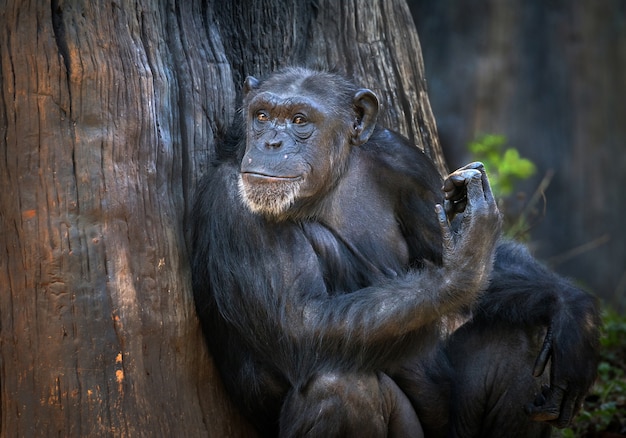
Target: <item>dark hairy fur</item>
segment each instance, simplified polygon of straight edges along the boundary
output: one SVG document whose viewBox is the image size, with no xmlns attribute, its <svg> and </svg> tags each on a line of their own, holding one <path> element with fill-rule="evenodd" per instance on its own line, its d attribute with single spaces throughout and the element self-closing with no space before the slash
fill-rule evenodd
<svg viewBox="0 0 626 438">
<path fill-rule="evenodd" d="M 263 436 L 383 436 L 531 436 L 549 436 L 551 424 L 562 427 L 572 419 L 595 376 L 599 318 L 594 299 L 536 262 L 521 245 L 498 240 L 499 217 L 483 171 L 463 169 L 467 180 L 460 193 L 469 200 L 458 226 L 451 231 L 435 210 L 435 204 L 443 204 L 442 181 L 429 159 L 403 136 L 374 125 L 378 109 L 369 93 L 333 74 L 294 68 L 277 73 L 264 82 L 249 78 L 240 121 L 218 151 L 218 159 L 198 186 L 192 217 L 192 271 L 195 302 L 208 345 L 230 396 Z M 313 173 L 302 180 L 318 189 L 277 214 L 252 212 L 241 194 L 242 159 L 263 160 L 267 153 L 267 174 L 291 175 L 302 167 L 290 167 L 293 160 L 308 163 L 327 157 L 334 160 L 328 179 L 316 181 Z M 290 119 L 277 118 L 277 125 L 257 124 L 250 135 L 253 102 L 272 103 L 270 114 L 288 113 L 289 101 L 301 97 L 313 103 L 321 116 L 308 122 L 316 126 L 310 138 L 289 137 Z M 279 146 L 260 143 L 272 130 L 286 144 Z M 448 323 L 462 318 L 466 322 L 454 331 Z"/>
</svg>

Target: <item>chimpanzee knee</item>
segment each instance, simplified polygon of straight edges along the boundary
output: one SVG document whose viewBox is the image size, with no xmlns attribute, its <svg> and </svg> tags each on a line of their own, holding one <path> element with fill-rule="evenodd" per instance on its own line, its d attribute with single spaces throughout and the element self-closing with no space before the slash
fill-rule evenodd
<svg viewBox="0 0 626 438">
<path fill-rule="evenodd" d="M 394 382 L 386 375 L 329 372 L 311 377 L 307 383 L 300 388 L 294 388 L 288 395 L 284 403 L 280 419 L 280 436 L 285 437 L 351 437 L 422 436 L 421 426 L 408 400 Z"/>
<path fill-rule="evenodd" d="M 285 437 L 312 436 L 324 436 L 328 437 L 357 435 L 377 437 L 386 435 L 386 427 L 378 381 L 374 374 L 363 375 L 334 372 L 316 375 L 310 378 L 308 382 L 300 388 L 294 388 L 288 395 L 284 403 L 280 420 L 280 436 Z"/>
</svg>

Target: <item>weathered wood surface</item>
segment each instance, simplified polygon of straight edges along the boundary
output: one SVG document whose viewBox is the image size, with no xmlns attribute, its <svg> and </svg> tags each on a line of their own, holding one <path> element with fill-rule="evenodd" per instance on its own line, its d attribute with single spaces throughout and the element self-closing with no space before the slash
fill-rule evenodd
<svg viewBox="0 0 626 438">
<path fill-rule="evenodd" d="M 243 76 L 264 73 L 290 63 L 329 66 L 346 72 L 380 93 L 388 114 L 383 119 L 411 136 L 435 158 L 441 158 L 432 116 L 425 93 L 419 43 L 406 7 L 402 1 L 361 3 L 345 1 L 170 1 L 134 0 L 82 2 L 5 0 L 0 10 L 0 436 L 249 436 L 250 430 L 228 402 L 204 345 L 193 308 L 184 224 L 197 178 L 205 172 L 216 143 L 232 121 Z"/>
</svg>

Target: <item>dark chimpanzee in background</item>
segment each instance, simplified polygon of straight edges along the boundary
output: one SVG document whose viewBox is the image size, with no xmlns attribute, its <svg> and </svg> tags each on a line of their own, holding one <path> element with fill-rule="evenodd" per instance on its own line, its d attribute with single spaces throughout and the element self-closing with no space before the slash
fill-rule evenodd
<svg viewBox="0 0 626 438">
<path fill-rule="evenodd" d="M 443 182 L 432 164 L 420 150 L 397 134 L 377 126 L 378 100 L 370 90 L 360 89 L 338 75 L 290 67 L 262 81 L 247 78 L 242 113 L 246 131 L 237 142 L 222 144 L 218 161 L 200 185 L 193 214 L 193 283 L 197 310 L 210 348 L 230 396 L 263 436 L 549 436 L 550 426 L 565 427 L 576 413 L 597 372 L 598 318 L 594 299 L 538 264 L 521 246 L 500 241 L 500 216 L 482 165 L 475 162 L 453 173 Z"/>
</svg>

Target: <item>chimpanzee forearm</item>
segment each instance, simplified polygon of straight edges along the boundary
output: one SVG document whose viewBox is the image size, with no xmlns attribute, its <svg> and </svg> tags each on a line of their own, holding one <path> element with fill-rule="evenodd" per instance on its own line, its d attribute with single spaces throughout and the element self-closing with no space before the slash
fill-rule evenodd
<svg viewBox="0 0 626 438">
<path fill-rule="evenodd" d="M 468 284 L 474 284 L 474 273 L 468 274 L 464 282 L 459 270 L 453 279 L 447 278 L 443 268 L 432 266 L 422 271 L 410 273 L 403 277 L 347 294 L 343 294 L 311 300 L 304 304 L 303 318 L 299 321 L 295 318 L 283 328 L 289 331 L 295 330 L 294 334 L 317 341 L 327 355 L 332 350 L 336 356 L 348 358 L 353 362 L 362 356 L 359 352 L 368 351 L 360 367 L 375 369 L 390 363 L 390 358 L 401 356 L 409 350 L 413 355 L 418 349 L 406 350 L 407 343 L 415 345 L 417 339 L 427 344 L 431 340 L 427 333 L 435 333 L 434 325 L 444 315 L 449 314 L 471 304 L 479 291 L 466 289 Z"/>
<path fill-rule="evenodd" d="M 211 279 L 214 289 L 232 292 L 216 296 L 218 307 L 223 317 L 243 335 L 254 334 L 261 355 L 265 355 L 264 345 L 286 342 L 283 347 L 269 352 L 277 359 L 277 351 L 284 352 L 286 360 L 295 354 L 314 354 L 314 350 L 319 349 L 326 361 L 333 356 L 337 362 L 349 362 L 360 369 L 375 369 L 386 366 L 405 354 L 419 352 L 419 344 L 432 342 L 430 334 L 436 335 L 435 326 L 442 316 L 457 311 L 473 302 L 482 287 L 479 278 L 487 278 L 487 272 L 478 273 L 474 265 L 467 263 L 456 269 L 430 265 L 421 270 L 408 273 L 353 292 L 330 295 L 326 294 L 323 282 L 317 272 L 309 272 L 306 268 L 313 259 L 298 246 L 297 250 L 302 266 L 284 278 L 285 283 L 278 282 L 260 284 L 257 279 L 271 267 L 260 262 L 255 263 L 245 257 L 246 250 L 238 250 L 239 257 L 231 262 L 250 267 L 248 275 L 237 279 L 238 287 L 229 282 L 227 277 L 215 276 Z M 294 259 L 295 254 L 285 247 L 274 247 L 266 240 L 264 246 L 267 255 L 273 255 L 269 259 Z M 262 232 L 251 230 L 252 224 L 242 220 L 231 222 L 232 231 L 227 235 L 242 236 L 245 229 L 259 238 Z M 234 237 L 228 240 L 213 238 L 213 250 L 219 252 L 219 246 L 228 245 L 231 249 L 245 244 Z M 228 257 L 213 258 L 225 273 L 231 270 Z M 294 242 L 301 242 L 292 236 Z"/>
<path fill-rule="evenodd" d="M 473 302 L 484 288 L 490 271 L 495 242 L 498 236 L 499 216 L 493 198 L 486 199 L 483 186 L 488 183 L 480 172 L 474 170 L 468 175 L 469 203 L 460 232 L 453 236 L 447 226 L 445 215 L 441 209 L 438 216 L 443 235 L 443 265 L 427 264 L 424 268 L 379 281 L 372 285 L 355 291 L 339 291 L 329 294 L 322 275 L 318 268 L 318 255 L 309 243 L 310 236 L 299 226 L 289 223 L 276 223 L 272 228 L 233 199 L 236 169 L 223 166 L 215 170 L 210 186 L 214 188 L 204 196 L 206 211 L 199 219 L 206 224 L 219 224 L 219 228 L 210 225 L 204 239 L 197 240 L 196 260 L 206 264 L 210 275 L 203 280 L 196 279 L 198 289 L 203 282 L 211 283 L 217 307 L 221 315 L 243 335 L 256 338 L 250 345 L 258 346 L 262 355 L 265 344 L 286 341 L 284 352 L 318 346 L 327 356 L 332 354 L 339 358 L 361 357 L 360 352 L 368 351 L 362 360 L 375 367 L 385 363 L 385 358 L 396 356 L 411 339 L 411 334 L 432 331 L 432 326 L 444 315 L 457 311 Z M 277 271 L 276 260 L 292 262 L 286 269 Z M 258 248 L 263 248 L 264 258 L 258 258 Z M 216 221 L 216 212 L 228 220 Z M 325 235 L 323 240 L 331 240 L 331 235 Z M 277 274 L 267 277 L 272 270 Z M 205 269 L 193 268 L 199 273 Z"/>
</svg>

